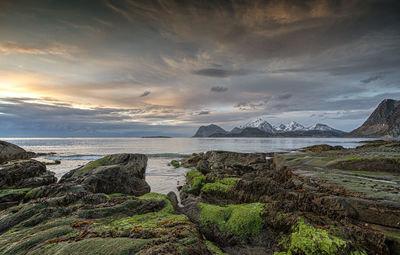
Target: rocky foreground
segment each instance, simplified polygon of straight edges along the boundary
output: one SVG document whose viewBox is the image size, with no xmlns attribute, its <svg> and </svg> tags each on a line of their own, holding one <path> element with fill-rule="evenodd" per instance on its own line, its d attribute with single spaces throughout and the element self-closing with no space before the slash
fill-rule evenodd
<svg viewBox="0 0 400 255">
<path fill-rule="evenodd" d="M 110 155 L 69 172 L 58 181 L 45 165 L 23 154 L 22 158 L 4 147 L 8 154 L 3 157 L 0 168 L 0 254 L 276 254 L 400 254 L 400 142 L 376 141 L 351 149 L 321 145 L 304 148 L 296 153 L 252 154 L 216 151 L 192 155 L 181 160 L 171 162 L 173 166 L 188 168 L 186 185 L 180 188 L 181 206 L 174 193 L 163 195 L 150 192 L 150 188 L 145 181 L 146 156 L 139 154 L 122 154 Z"/>
</svg>

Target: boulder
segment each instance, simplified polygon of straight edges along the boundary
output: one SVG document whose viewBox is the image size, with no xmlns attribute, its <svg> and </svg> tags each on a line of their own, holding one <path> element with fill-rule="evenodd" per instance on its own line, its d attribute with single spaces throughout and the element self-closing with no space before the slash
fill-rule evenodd
<svg viewBox="0 0 400 255">
<path fill-rule="evenodd" d="M 72 182 L 83 185 L 88 191 L 95 193 L 107 193 L 105 194 L 119 193 L 135 195 L 141 195 L 150 192 L 150 186 L 145 181 L 145 172 L 147 164 L 147 157 L 142 154 L 113 154 L 91 162 L 80 168 L 73 170 L 66 174 L 61 178 L 60 183 L 67 182 Z"/>
<path fill-rule="evenodd" d="M 210 151 L 204 154 L 204 158 L 211 164 L 212 168 L 218 170 L 219 173 L 223 173 L 234 176 L 241 175 L 245 173 L 256 171 L 261 171 L 269 169 L 270 163 L 265 153 L 241 153 L 225 151 Z"/>
<path fill-rule="evenodd" d="M 42 163 L 38 161 L 34 160 L 20 160 L 18 161 L 13 161 L 7 164 L 0 166 L 0 189 L 17 188 L 32 188 L 50 184 L 56 182 L 57 180 L 53 173 L 49 171 L 46 171 L 46 166 Z"/>
<path fill-rule="evenodd" d="M 20 160 L 16 161 L 12 161 L 6 164 L 0 165 L 0 210 L 19 204 L 24 198 L 26 194 L 34 188 L 55 183 L 57 179 L 52 172 L 46 170 L 46 166 L 42 163 L 35 160 Z"/>
<path fill-rule="evenodd" d="M 196 168 L 203 174 L 205 175 L 209 173 L 211 169 L 210 170 L 210 165 L 208 161 L 206 160 L 200 160 L 197 164 Z"/>
<path fill-rule="evenodd" d="M 25 150 L 18 146 L 4 141 L 0 141 L 0 164 L 11 160 L 30 159 L 33 155 L 33 153 L 27 152 Z"/>
</svg>

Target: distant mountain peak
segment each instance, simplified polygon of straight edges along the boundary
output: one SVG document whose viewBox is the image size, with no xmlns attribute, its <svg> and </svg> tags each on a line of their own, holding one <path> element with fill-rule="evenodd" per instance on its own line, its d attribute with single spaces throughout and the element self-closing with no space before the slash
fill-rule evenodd
<svg viewBox="0 0 400 255">
<path fill-rule="evenodd" d="M 326 131 L 330 131 L 335 130 L 335 129 L 325 124 L 318 123 L 312 126 L 307 128 L 307 130 L 315 130 Z"/>
<path fill-rule="evenodd" d="M 386 99 L 381 102 L 369 117 L 363 124 L 363 125 L 349 133 L 349 137 L 400 137 L 400 100 Z"/>
<path fill-rule="evenodd" d="M 242 129 L 249 128 L 257 128 L 262 131 L 269 133 L 274 133 L 275 131 L 274 127 L 267 121 L 260 117 L 250 121 L 243 125 L 239 126 L 239 129 L 244 130 Z"/>
<path fill-rule="evenodd" d="M 285 130 L 286 131 L 294 131 L 303 130 L 306 128 L 303 125 L 295 121 L 291 121 L 287 126 Z"/>
<path fill-rule="evenodd" d="M 276 131 L 282 132 L 299 131 L 307 129 L 301 124 L 295 121 L 291 121 L 290 123 L 286 124 L 281 124 L 277 126 L 274 127 Z"/>
<path fill-rule="evenodd" d="M 208 137 L 217 134 L 224 134 L 228 133 L 227 131 L 220 127 L 214 124 L 212 124 L 205 126 L 201 126 L 193 137 Z"/>
</svg>

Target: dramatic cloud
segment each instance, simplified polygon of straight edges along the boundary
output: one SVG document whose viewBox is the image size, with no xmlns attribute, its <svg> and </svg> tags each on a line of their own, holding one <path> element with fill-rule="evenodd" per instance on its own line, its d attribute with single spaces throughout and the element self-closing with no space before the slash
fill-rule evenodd
<svg viewBox="0 0 400 255">
<path fill-rule="evenodd" d="M 77 49 L 73 47 L 60 44 L 51 46 L 46 48 L 31 47 L 23 45 L 21 45 L 11 42 L 7 42 L 3 43 L 0 43 L 0 52 L 2 52 L 5 54 L 19 53 L 23 54 L 42 55 L 51 55 L 65 57 L 71 57 L 71 56 L 70 52 L 74 51 L 78 50 Z"/>
<path fill-rule="evenodd" d="M 227 70 L 211 68 L 207 68 L 209 69 L 204 69 L 193 71 L 194 74 L 206 76 L 223 78 L 231 76 L 236 76 L 247 75 L 251 73 L 249 70 Z"/>
<path fill-rule="evenodd" d="M 210 111 L 201 111 L 197 114 L 200 115 L 206 115 L 210 114 Z"/>
<path fill-rule="evenodd" d="M 214 92 L 225 92 L 229 89 L 226 87 L 219 86 L 215 86 L 211 88 L 211 91 Z"/>
<path fill-rule="evenodd" d="M 2 0 L 0 4 L 0 107 L 1 131 L 3 135 L 45 135 L 45 131 L 54 136 L 87 135 L 92 131 L 99 135 L 144 135 L 148 132 L 191 136 L 198 125 L 215 123 L 229 129 L 253 117 L 264 116 L 277 123 L 297 120 L 306 125 L 322 122 L 344 130 L 350 130 L 361 124 L 378 103 L 385 98 L 400 99 L 400 31 L 400 2 L 393 0 L 380 1 L 366 0 L 305 0 L 301 1 L 279 0 L 186 1 L 174 0 L 107 0 L 69 1 L 67 5 L 57 1 Z"/>
<path fill-rule="evenodd" d="M 372 76 L 366 79 L 360 81 L 363 82 L 361 83 L 367 84 L 371 82 L 376 81 L 382 78 L 382 76 L 376 75 L 377 76 Z"/>
<path fill-rule="evenodd" d="M 146 92 L 142 92 L 144 93 L 139 96 L 141 97 L 145 97 L 147 96 L 152 92 L 148 91 L 144 91 Z"/>
</svg>

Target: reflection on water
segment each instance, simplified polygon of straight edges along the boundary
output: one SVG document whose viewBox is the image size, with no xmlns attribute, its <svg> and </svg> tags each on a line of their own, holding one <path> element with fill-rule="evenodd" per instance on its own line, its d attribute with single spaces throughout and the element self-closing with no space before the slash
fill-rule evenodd
<svg viewBox="0 0 400 255">
<path fill-rule="evenodd" d="M 316 144 L 320 144 L 341 145 L 345 147 L 354 147 L 358 145 L 360 140 L 365 140 L 367 139 L 345 138 L 144 138 L 35 138 L 7 138 L 1 139 L 18 145 L 29 151 L 40 152 L 55 152 L 58 154 L 44 157 L 49 160 L 60 159 L 61 165 L 49 165 L 48 169 L 55 172 L 58 178 L 67 172 L 79 166 L 108 154 L 121 153 L 143 153 L 149 156 L 146 178 L 153 191 L 165 194 L 172 190 L 176 191 L 177 182 L 183 183 L 186 169 L 180 168 L 176 169 L 167 165 L 170 161 L 195 152 L 203 152 L 211 150 L 224 150 L 240 152 L 261 152 L 290 151 L 294 149 Z"/>
</svg>

